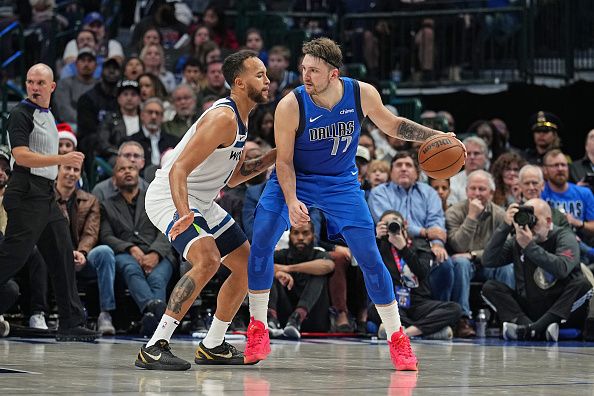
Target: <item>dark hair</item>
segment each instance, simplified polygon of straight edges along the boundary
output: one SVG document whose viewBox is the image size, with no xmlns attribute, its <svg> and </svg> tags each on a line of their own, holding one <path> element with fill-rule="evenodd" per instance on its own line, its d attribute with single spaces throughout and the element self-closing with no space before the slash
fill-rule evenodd
<svg viewBox="0 0 594 396">
<path fill-rule="evenodd" d="M 187 66 L 192 66 L 200 68 L 202 70 L 200 61 L 197 58 L 191 57 L 187 59 L 183 66 L 183 70 L 185 70 Z"/>
<path fill-rule="evenodd" d="M 402 220 L 404 220 L 404 219 L 403 215 L 399 212 L 395 210 L 385 210 L 380 217 L 380 219 L 381 219 L 389 215 L 394 215 L 398 217 Z"/>
<path fill-rule="evenodd" d="M 515 163 L 517 164 L 520 169 L 527 163 L 523 157 L 513 151 L 501 154 L 492 165 L 490 171 L 493 177 L 495 184 L 495 189 L 492 200 L 496 204 L 505 207 L 507 203 L 505 187 L 503 179 L 503 175 L 506 168 Z"/>
<path fill-rule="evenodd" d="M 204 24 L 200 23 L 193 28 L 190 35 L 191 36 L 190 47 L 190 54 L 193 56 L 197 56 L 199 49 L 195 44 L 194 39 L 196 34 L 198 30 L 204 28 L 208 30 L 209 34 L 209 39 L 208 41 L 212 40 L 213 36 L 213 35 L 210 28 Z"/>
<path fill-rule="evenodd" d="M 153 85 L 155 92 L 155 96 L 164 101 L 166 100 L 168 95 L 166 89 L 164 85 L 158 77 L 150 73 L 144 73 L 139 76 L 137 80 L 140 85 L 140 79 L 145 76 L 149 78 L 151 81 Z"/>
<path fill-rule="evenodd" d="M 95 32 L 89 29 L 84 28 L 80 30 L 76 33 L 75 42 L 76 40 L 81 33 L 86 32 L 91 33 L 96 44 L 98 40 L 97 39 Z"/>
<path fill-rule="evenodd" d="M 427 179 L 428 184 L 431 185 L 431 182 L 436 181 L 446 181 L 449 187 L 451 184 L 451 182 L 449 178 L 445 179 L 439 179 L 433 178 L 428 176 Z"/>
<path fill-rule="evenodd" d="M 419 174 L 420 170 L 417 157 L 416 152 L 406 150 L 402 150 L 397 152 L 392 159 L 390 165 L 390 170 L 392 170 L 395 162 L 400 159 L 407 158 L 411 158 L 416 169 Z"/>
<path fill-rule="evenodd" d="M 244 62 L 248 59 L 253 57 L 257 58 L 259 56 L 256 52 L 249 50 L 242 50 L 230 55 L 224 60 L 223 67 L 223 74 L 228 84 L 232 87 L 234 83 L 235 78 L 244 71 Z"/>
<path fill-rule="evenodd" d="M 304 43 L 302 47 L 302 51 L 303 55 L 310 55 L 322 59 L 332 67 L 339 69 L 343 66 L 343 62 L 342 53 L 339 46 L 331 39 L 324 37 L 320 37 Z"/>
</svg>

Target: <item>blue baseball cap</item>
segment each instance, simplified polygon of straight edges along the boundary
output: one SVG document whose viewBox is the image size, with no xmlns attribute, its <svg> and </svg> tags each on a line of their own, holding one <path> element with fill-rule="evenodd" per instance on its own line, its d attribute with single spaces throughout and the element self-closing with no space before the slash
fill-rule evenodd
<svg viewBox="0 0 594 396">
<path fill-rule="evenodd" d="M 98 12 L 91 12 L 86 15 L 83 20 L 83 25 L 88 25 L 94 22 L 101 22 L 101 24 L 104 24 L 104 19 L 102 15 Z"/>
</svg>

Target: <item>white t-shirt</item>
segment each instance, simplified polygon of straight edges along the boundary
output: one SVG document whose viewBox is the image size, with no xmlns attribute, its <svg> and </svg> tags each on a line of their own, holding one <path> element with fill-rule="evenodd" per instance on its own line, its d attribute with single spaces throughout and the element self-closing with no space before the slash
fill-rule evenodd
<svg viewBox="0 0 594 396">
<path fill-rule="evenodd" d="M 126 126 L 126 130 L 127 136 L 130 136 L 136 133 L 140 130 L 140 124 L 138 115 L 131 116 L 125 115 L 123 115 L 123 119 Z"/>
</svg>

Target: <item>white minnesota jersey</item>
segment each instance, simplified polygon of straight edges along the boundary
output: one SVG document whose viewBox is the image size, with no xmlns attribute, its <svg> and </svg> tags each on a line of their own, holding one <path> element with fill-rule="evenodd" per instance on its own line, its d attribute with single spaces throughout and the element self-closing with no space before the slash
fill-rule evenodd
<svg viewBox="0 0 594 396">
<path fill-rule="evenodd" d="M 235 111 L 237 122 L 237 127 L 235 141 L 229 147 L 218 148 L 213 152 L 189 174 L 187 181 L 189 199 L 194 202 L 198 201 L 203 208 L 211 204 L 228 181 L 239 161 L 247 138 L 247 130 L 240 117 L 236 105 L 232 99 L 224 98 L 218 100 L 209 108 L 201 116 L 188 130 L 181 141 L 177 145 L 166 163 L 162 164 L 162 168 L 156 171 L 155 178 L 151 185 L 151 192 L 158 193 L 160 200 L 171 199 L 169 180 L 169 172 L 172 166 L 193 136 L 201 130 L 196 130 L 196 126 L 206 114 L 216 108 L 227 107 Z"/>
</svg>

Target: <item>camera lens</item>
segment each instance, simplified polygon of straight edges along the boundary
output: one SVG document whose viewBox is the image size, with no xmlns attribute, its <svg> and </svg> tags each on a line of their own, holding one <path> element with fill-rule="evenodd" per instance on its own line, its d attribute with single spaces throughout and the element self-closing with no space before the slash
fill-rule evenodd
<svg viewBox="0 0 594 396">
<path fill-rule="evenodd" d="M 389 233 L 396 234 L 400 233 L 401 229 L 401 225 L 397 222 L 396 223 L 395 221 L 388 224 L 388 229 Z"/>
</svg>

